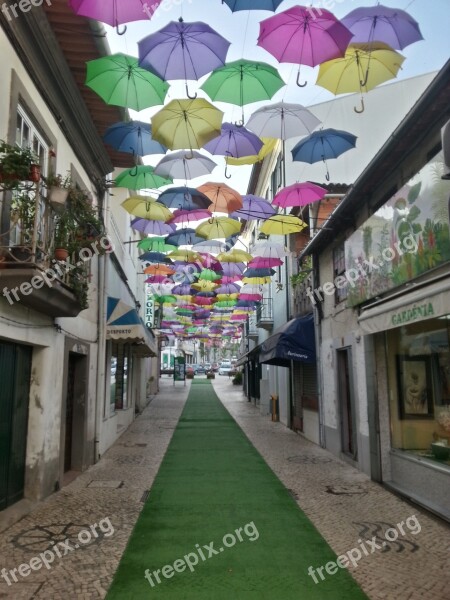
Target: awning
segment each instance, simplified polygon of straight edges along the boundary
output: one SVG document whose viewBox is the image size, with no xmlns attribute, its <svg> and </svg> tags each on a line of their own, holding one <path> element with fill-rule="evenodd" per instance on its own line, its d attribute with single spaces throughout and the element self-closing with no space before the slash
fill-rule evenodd
<svg viewBox="0 0 450 600">
<path fill-rule="evenodd" d="M 135 308 L 125 303 L 118 298 L 108 297 L 107 302 L 107 312 L 106 339 L 115 341 L 118 343 L 127 343 L 132 344 L 133 351 L 140 356 L 157 356 L 156 345 L 154 338 L 148 329 L 144 326 Z"/>
<path fill-rule="evenodd" d="M 403 294 L 393 299 L 378 303 L 377 305 L 363 310 L 358 320 L 362 330 L 366 333 L 372 334 L 416 322 L 438 317 L 450 313 L 450 304 L 448 294 L 450 290 L 450 281 L 445 279 Z"/>
<path fill-rule="evenodd" d="M 314 363 L 316 360 L 314 315 L 310 314 L 307 316 L 293 319 L 289 321 L 279 329 L 262 344 L 260 348 L 259 359 L 260 363 L 286 367 L 289 367 L 291 360 L 308 363 Z"/>
<path fill-rule="evenodd" d="M 239 357 L 240 358 L 236 361 L 235 366 L 241 366 L 253 358 L 256 358 L 256 356 L 259 352 L 261 347 L 261 345 L 259 345 L 254 348 L 245 354 Z"/>
</svg>

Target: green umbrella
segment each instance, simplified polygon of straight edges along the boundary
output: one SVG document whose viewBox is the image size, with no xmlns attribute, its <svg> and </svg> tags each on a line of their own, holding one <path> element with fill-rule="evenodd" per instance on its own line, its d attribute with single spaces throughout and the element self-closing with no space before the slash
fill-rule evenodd
<svg viewBox="0 0 450 600">
<path fill-rule="evenodd" d="M 161 296 L 154 296 L 156 302 L 157 302 L 161 304 L 167 303 L 165 304 L 171 303 L 175 303 L 176 301 L 176 297 L 172 295 L 163 295 Z"/>
<path fill-rule="evenodd" d="M 221 275 L 214 271 L 210 269 L 205 269 L 200 272 L 199 279 L 203 280 L 212 281 L 216 281 L 221 278 Z"/>
<path fill-rule="evenodd" d="M 115 185 L 118 187 L 122 187 L 134 190 L 149 189 L 157 189 L 163 186 L 173 183 L 172 179 L 159 176 L 155 174 L 153 167 L 145 165 L 141 165 L 125 170 L 115 179 Z"/>
<path fill-rule="evenodd" d="M 169 85 L 151 72 L 139 67 L 137 58 L 122 53 L 118 53 L 87 62 L 87 68 L 86 85 L 99 95 L 107 104 L 125 107 L 140 111 L 149 107 L 163 104 Z"/>
<path fill-rule="evenodd" d="M 234 307 L 237 303 L 237 301 L 235 300 L 231 300 L 227 301 L 220 301 L 215 304 L 215 307 L 222 308 L 229 308 Z"/>
<path fill-rule="evenodd" d="M 166 244 L 164 237 L 154 237 L 150 238 L 145 238 L 139 241 L 137 245 L 138 248 L 147 251 L 162 252 L 166 252 L 171 251 L 176 249 L 176 246 L 170 244 Z"/>
<path fill-rule="evenodd" d="M 242 59 L 224 65 L 213 72 L 201 87 L 209 96 L 213 100 L 217 100 L 243 107 L 247 104 L 272 98 L 278 90 L 282 88 L 285 84 L 276 69 L 267 63 L 250 61 Z M 244 113 L 242 113 L 242 122 L 244 122 Z"/>
</svg>

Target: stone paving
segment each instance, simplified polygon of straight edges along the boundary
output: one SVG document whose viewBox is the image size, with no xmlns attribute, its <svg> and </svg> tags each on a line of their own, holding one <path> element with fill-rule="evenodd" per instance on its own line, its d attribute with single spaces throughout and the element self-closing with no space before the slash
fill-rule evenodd
<svg viewBox="0 0 450 600">
<path fill-rule="evenodd" d="M 25 574 L 31 569 L 21 568 L 25 576 L 15 572 L 18 581 L 10 586 L 0 577 L 0 599 L 84 599 L 104 598 L 127 542 L 175 429 L 190 387 L 179 384 L 174 388 L 171 379 L 162 378 L 160 393 L 100 461 L 59 492 L 40 504 L 27 516 L 0 534 L 0 566 L 8 570 L 15 569 L 52 548 L 58 548 L 62 556 L 45 568 Z M 217 394 L 249 438 L 337 554 L 342 554 L 361 546 L 363 540 L 376 536 L 379 544 L 387 543 L 381 550 L 362 557 L 352 574 L 371 599 L 414 600 L 418 599 L 441 600 L 450 598 L 449 567 L 449 527 L 420 509 L 398 498 L 350 466 L 281 425 L 261 416 L 258 408 L 247 402 L 240 387 L 235 387 L 226 377 L 217 377 L 213 382 Z M 415 514 L 422 530 L 416 536 L 404 525 L 405 534 L 390 543 L 384 536 L 386 529 L 404 521 Z M 95 537 L 91 527 L 98 523 Z M 81 538 L 76 539 L 80 531 L 84 532 Z M 295 570 L 295 556 L 291 566 Z M 70 544 L 61 543 L 70 538 Z"/>
</svg>

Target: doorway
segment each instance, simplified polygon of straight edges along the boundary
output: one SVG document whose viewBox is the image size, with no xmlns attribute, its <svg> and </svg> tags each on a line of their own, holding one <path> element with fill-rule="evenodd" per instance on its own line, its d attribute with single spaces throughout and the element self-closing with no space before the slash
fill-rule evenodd
<svg viewBox="0 0 450 600">
<path fill-rule="evenodd" d="M 352 357 L 350 348 L 345 348 L 337 351 L 338 387 L 341 430 L 341 436 L 342 452 L 355 460 L 357 459 L 356 424 L 355 413 L 355 407 L 352 378 Z"/>
<path fill-rule="evenodd" d="M 24 494 L 28 417 L 32 353 L 32 347 L 0 342 L 0 372 L 2 376 L 0 390 L 0 511 L 22 499 Z"/>
<path fill-rule="evenodd" d="M 84 467 L 85 455 L 85 432 L 86 424 L 85 420 L 86 408 L 86 384 L 87 378 L 86 374 L 87 362 L 87 357 L 73 352 L 69 352 L 67 364 L 66 390 L 62 426 L 63 424 L 63 433 L 62 446 L 64 450 L 64 454 L 62 464 L 64 474 L 73 471 L 82 471 Z M 63 486 L 70 481 L 70 477 L 64 477 L 63 482 Z"/>
</svg>

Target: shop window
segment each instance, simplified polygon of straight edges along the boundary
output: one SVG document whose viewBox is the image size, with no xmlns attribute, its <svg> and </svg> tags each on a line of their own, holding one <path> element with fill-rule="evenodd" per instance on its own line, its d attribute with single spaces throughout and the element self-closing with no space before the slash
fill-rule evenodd
<svg viewBox="0 0 450 600">
<path fill-rule="evenodd" d="M 344 277 L 346 272 L 345 259 L 345 250 L 344 243 L 333 250 L 333 266 L 334 280 L 335 282 L 337 277 Z M 336 287 L 335 292 L 335 303 L 337 304 L 341 302 L 347 298 L 347 283 L 345 286 L 340 288 Z"/>
<path fill-rule="evenodd" d="M 128 407 L 128 389 L 130 382 L 130 368 L 131 364 L 130 355 L 130 347 L 126 344 L 119 344 L 113 343 L 112 346 L 110 364 L 110 411 L 112 415 L 117 410 L 121 410 Z"/>
<path fill-rule="evenodd" d="M 394 329 L 386 333 L 388 354 L 389 394 L 392 447 L 450 466 L 450 314 L 445 317 L 431 319 Z"/>
</svg>

